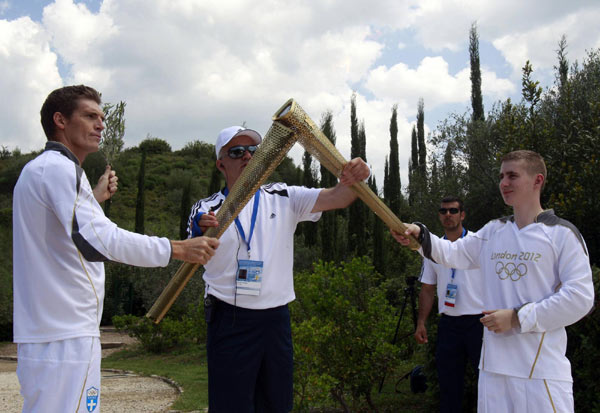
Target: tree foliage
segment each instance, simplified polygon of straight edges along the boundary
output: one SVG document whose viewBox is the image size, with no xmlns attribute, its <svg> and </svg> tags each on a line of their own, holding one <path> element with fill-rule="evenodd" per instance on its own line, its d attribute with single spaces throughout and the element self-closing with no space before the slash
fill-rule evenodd
<svg viewBox="0 0 600 413">
<path fill-rule="evenodd" d="M 341 405 L 344 411 L 357 411 L 357 407 L 366 402 L 371 411 L 375 410 L 371 394 L 372 389 L 378 384 L 386 371 L 393 369 L 400 359 L 400 348 L 391 344 L 395 323 L 394 311 L 385 298 L 385 292 L 381 285 L 381 277 L 365 259 L 355 259 L 339 266 L 329 263 L 318 263 L 313 272 L 296 274 L 295 283 L 298 298 L 291 306 L 293 321 L 292 332 L 294 337 L 296 404 L 298 408 L 306 407 L 309 394 L 312 399 L 323 400 L 331 398 Z"/>
<path fill-rule="evenodd" d="M 106 103 L 102 107 L 105 117 L 105 128 L 102 132 L 102 140 L 100 146 L 100 151 L 104 157 L 107 164 L 111 165 L 113 161 L 122 150 L 124 145 L 125 123 L 125 109 L 126 103 L 122 101 L 116 104 Z"/>
<path fill-rule="evenodd" d="M 473 23 L 469 33 L 469 44 L 470 66 L 471 94 L 472 118 L 475 121 L 483 121 L 485 117 L 484 112 L 483 101 L 481 87 L 481 75 L 479 49 L 479 37 L 477 31 L 477 27 L 476 23 Z"/>
<path fill-rule="evenodd" d="M 366 239 L 365 235 L 367 231 L 366 220 L 367 213 L 365 204 L 361 202 L 354 202 L 348 209 L 348 235 L 346 251 L 349 256 L 363 253 L 366 249 Z M 364 122 L 358 123 L 357 117 L 356 100 L 356 95 L 354 92 L 351 99 L 351 158 L 355 158 L 360 157 L 366 161 L 366 135 Z"/>
<path fill-rule="evenodd" d="M 145 171 L 147 152 L 145 146 L 142 150 L 142 154 L 138 174 L 138 187 L 136 204 L 135 227 L 135 232 L 142 234 L 144 234 L 144 225 L 145 215 L 144 211 L 145 207 Z"/>
<path fill-rule="evenodd" d="M 426 178 L 427 168 L 427 150 L 425 141 L 424 112 L 424 101 L 421 97 L 418 102 L 417 121 L 417 131 L 418 153 L 418 170 L 419 174 L 422 178 Z"/>
<path fill-rule="evenodd" d="M 319 225 L 320 227 L 319 232 L 321 236 L 321 245 L 326 247 L 321 247 L 321 258 L 325 261 L 338 261 L 340 256 L 339 250 L 338 223 L 337 217 L 338 211 L 325 211 L 322 215 Z M 336 140 L 336 133 L 333 122 L 333 113 L 327 110 L 322 116 L 320 124 L 320 129 L 330 142 L 335 146 Z M 321 187 L 326 188 L 335 186 L 337 182 L 337 178 L 329 171 L 325 167 L 320 165 Z"/>
<path fill-rule="evenodd" d="M 172 151 L 170 144 L 166 140 L 148 135 L 140 144 L 139 147 L 141 150 L 145 150 L 149 154 L 153 154 L 168 153 Z"/>
<path fill-rule="evenodd" d="M 398 140 L 397 111 L 397 105 L 392 106 L 392 112 L 389 129 L 390 133 L 390 146 L 389 163 L 387 187 L 384 191 L 390 209 L 397 215 L 399 215 L 402 201 L 399 155 Z"/>
</svg>

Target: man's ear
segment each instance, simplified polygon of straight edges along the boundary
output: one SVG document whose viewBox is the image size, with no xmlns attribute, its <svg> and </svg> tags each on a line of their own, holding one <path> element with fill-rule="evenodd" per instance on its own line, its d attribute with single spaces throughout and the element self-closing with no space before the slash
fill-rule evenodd
<svg viewBox="0 0 600 413">
<path fill-rule="evenodd" d="M 67 119 L 65 118 L 63 114 L 59 112 L 55 112 L 53 115 L 53 120 L 57 128 L 63 130 L 65 129 Z"/>
<path fill-rule="evenodd" d="M 216 166 L 218 170 L 224 173 L 225 172 L 225 168 L 222 161 L 218 159 L 216 161 Z"/>
<path fill-rule="evenodd" d="M 536 185 L 543 186 L 544 181 L 545 179 L 543 175 L 541 174 L 537 174 L 534 182 Z"/>
</svg>

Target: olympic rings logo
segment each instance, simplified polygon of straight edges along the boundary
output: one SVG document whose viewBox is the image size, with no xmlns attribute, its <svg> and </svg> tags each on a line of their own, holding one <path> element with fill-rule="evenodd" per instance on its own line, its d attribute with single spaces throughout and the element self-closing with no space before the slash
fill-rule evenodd
<svg viewBox="0 0 600 413">
<path fill-rule="evenodd" d="M 495 266 L 495 270 L 500 279 L 503 280 L 510 278 L 513 281 L 518 281 L 522 277 L 526 275 L 528 270 L 526 264 L 522 263 L 517 265 L 513 262 L 503 263 L 502 261 L 498 261 Z"/>
</svg>

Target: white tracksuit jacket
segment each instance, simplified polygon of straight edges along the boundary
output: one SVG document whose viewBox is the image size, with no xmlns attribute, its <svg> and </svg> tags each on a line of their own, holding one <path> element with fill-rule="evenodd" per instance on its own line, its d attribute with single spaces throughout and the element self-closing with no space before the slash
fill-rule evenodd
<svg viewBox="0 0 600 413">
<path fill-rule="evenodd" d="M 104 215 L 103 210 L 95 199 L 87 178 L 76 157 L 62 144 L 48 141 L 45 151 L 24 167 L 14 189 L 13 206 L 13 277 L 14 299 L 14 342 L 19 343 L 41 343 L 87 336 L 99 337 L 99 327 L 103 306 L 105 277 L 103 261 L 109 260 L 139 266 L 155 267 L 168 265 L 171 255 L 171 245 L 168 239 L 142 235 L 120 229 Z"/>
<path fill-rule="evenodd" d="M 577 228 L 567 221 L 556 216 L 551 209 L 539 214 L 534 223 L 519 229 L 511 217 L 491 221 L 473 235 L 453 242 L 442 240 L 426 231 L 422 251 L 423 255 L 445 266 L 465 269 L 480 268 L 484 278 L 484 308 L 488 310 L 517 308 L 527 303 L 519 312 L 520 328 L 499 334 L 485 330 L 480 365 L 481 370 L 515 377 L 572 381 L 570 364 L 566 356 L 567 335 L 564 327 L 574 323 L 586 315 L 593 305 L 594 295 L 592 276 L 586 245 Z"/>
</svg>

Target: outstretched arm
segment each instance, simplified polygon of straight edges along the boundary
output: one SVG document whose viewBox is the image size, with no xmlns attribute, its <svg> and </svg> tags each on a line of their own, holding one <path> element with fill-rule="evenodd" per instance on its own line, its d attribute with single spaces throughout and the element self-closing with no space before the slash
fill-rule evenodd
<svg viewBox="0 0 600 413">
<path fill-rule="evenodd" d="M 351 204 L 357 197 L 356 193 L 350 187 L 357 182 L 363 181 L 369 177 L 370 173 L 370 167 L 360 158 L 355 158 L 346 164 L 342 172 L 339 183 L 334 187 L 325 189 L 320 192 L 316 202 L 311 212 L 315 213 L 335 209 L 344 208 Z"/>
<path fill-rule="evenodd" d="M 198 263 L 204 265 L 210 260 L 215 253 L 215 251 L 219 245 L 219 239 L 202 236 L 189 239 L 178 241 L 180 240 L 171 240 L 172 252 L 172 258 L 192 263 Z"/>
</svg>

